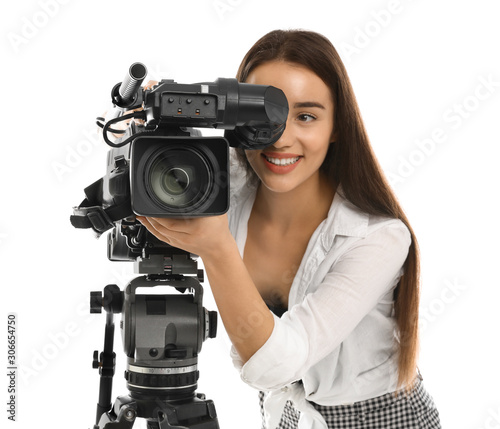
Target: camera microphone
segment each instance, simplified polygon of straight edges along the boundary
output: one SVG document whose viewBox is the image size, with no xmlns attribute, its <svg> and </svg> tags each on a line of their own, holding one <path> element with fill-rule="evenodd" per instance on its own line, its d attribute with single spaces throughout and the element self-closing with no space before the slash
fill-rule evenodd
<svg viewBox="0 0 500 429">
<path fill-rule="evenodd" d="M 145 65 L 139 62 L 136 62 L 130 66 L 129 70 L 123 81 L 115 86 L 112 91 L 112 98 L 115 105 L 121 108 L 126 108 L 136 103 L 138 96 L 138 92 L 141 88 L 141 85 L 147 75 L 147 69 Z"/>
</svg>

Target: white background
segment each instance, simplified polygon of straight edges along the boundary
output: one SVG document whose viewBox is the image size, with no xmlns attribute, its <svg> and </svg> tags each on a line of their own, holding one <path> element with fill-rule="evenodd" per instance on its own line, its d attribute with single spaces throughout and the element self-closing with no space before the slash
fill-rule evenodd
<svg viewBox="0 0 500 429">
<path fill-rule="evenodd" d="M 2 57 L 0 89 L 2 107 L 0 245 L 3 326 L 9 312 L 17 312 L 20 373 L 18 384 L 18 423 L 8 422 L 6 410 L 0 414 L 0 426 L 35 427 L 92 427 L 98 390 L 98 374 L 90 366 L 93 349 L 102 349 L 104 316 L 87 314 L 88 291 L 101 289 L 110 282 L 124 286 L 133 275 L 131 266 L 106 260 L 106 239 L 95 240 L 90 231 L 74 230 L 68 222 L 72 207 L 83 200 L 83 188 L 104 174 L 106 145 L 95 141 L 94 118 L 109 108 L 110 87 L 122 80 L 131 62 L 142 61 L 149 67 L 151 79 L 171 78 L 183 83 L 214 80 L 218 77 L 233 77 L 243 55 L 260 36 L 275 28 L 303 28 L 321 32 L 331 39 L 346 64 L 376 154 L 388 174 L 420 240 L 423 268 L 421 369 L 427 389 L 435 399 L 445 428 L 500 428 L 500 333 L 500 310 L 498 199 L 499 193 L 500 34 L 498 1 L 404 0 L 350 1 L 275 1 L 265 0 L 127 1 L 26 0 L 12 3 L 1 13 Z M 199 390 L 215 401 L 221 428 L 256 429 L 260 423 L 256 392 L 241 382 L 228 357 L 229 344 L 221 327 L 217 339 L 207 341 L 199 358 L 201 375 Z M 125 358 L 117 335 L 118 366 L 113 398 L 127 393 L 122 378 Z M 7 403 L 7 376 L 0 380 L 2 404 Z M 6 332 L 0 336 L 2 356 L 7 356 Z M 205 306 L 215 309 L 207 284 Z"/>
</svg>

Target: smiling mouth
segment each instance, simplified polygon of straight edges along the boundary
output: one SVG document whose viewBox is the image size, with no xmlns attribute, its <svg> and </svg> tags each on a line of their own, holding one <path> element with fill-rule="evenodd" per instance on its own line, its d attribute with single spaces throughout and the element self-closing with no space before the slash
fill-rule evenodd
<svg viewBox="0 0 500 429">
<path fill-rule="evenodd" d="M 277 166 L 287 166 L 295 164 L 300 158 L 300 156 L 289 158 L 277 158 L 269 157 L 265 155 L 263 155 L 266 160 L 270 163 Z"/>
</svg>

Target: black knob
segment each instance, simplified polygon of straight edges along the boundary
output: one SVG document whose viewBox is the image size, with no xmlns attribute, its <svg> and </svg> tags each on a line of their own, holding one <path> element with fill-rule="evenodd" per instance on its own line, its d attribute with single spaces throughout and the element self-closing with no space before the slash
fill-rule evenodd
<svg viewBox="0 0 500 429">
<path fill-rule="evenodd" d="M 123 295 L 119 287 L 114 284 L 110 284 L 112 285 L 107 285 L 104 289 L 104 298 L 102 302 L 102 305 L 106 311 L 116 314 L 122 312 L 123 300 Z"/>
<path fill-rule="evenodd" d="M 90 295 L 90 313 L 101 313 L 102 311 L 102 292 L 91 292 Z"/>
<path fill-rule="evenodd" d="M 208 337 L 210 338 L 214 338 L 216 337 L 218 316 L 216 311 L 210 311 L 208 312 L 209 320 L 209 328 Z"/>
<path fill-rule="evenodd" d="M 99 368 L 100 364 L 99 359 L 99 353 L 96 349 L 93 354 L 93 358 L 92 367 L 95 369 Z"/>
<path fill-rule="evenodd" d="M 165 358 L 183 359 L 187 358 L 189 352 L 185 349 L 167 349 L 164 354 Z"/>
</svg>

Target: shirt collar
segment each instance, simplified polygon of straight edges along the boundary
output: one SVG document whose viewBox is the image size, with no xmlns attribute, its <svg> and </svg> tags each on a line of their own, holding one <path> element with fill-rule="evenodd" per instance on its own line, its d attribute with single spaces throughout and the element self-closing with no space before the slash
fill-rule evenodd
<svg viewBox="0 0 500 429">
<path fill-rule="evenodd" d="M 342 196 L 343 192 L 341 185 L 339 185 L 335 194 L 326 219 L 322 223 L 316 231 L 320 236 L 321 243 L 325 254 L 331 249 L 335 235 L 358 237 L 362 238 L 366 236 L 369 219 L 369 214 L 364 212 Z M 238 187 L 238 192 L 233 191 L 233 198 L 237 199 L 241 201 L 245 201 L 244 205 L 247 209 L 247 216 L 249 217 L 256 196 L 257 186 L 246 182 L 246 186 L 242 186 Z M 248 218 L 243 223 L 245 226 Z"/>
<path fill-rule="evenodd" d="M 338 235 L 364 238 L 367 233 L 369 219 L 369 215 L 358 208 L 353 204 L 342 196 L 343 192 L 339 185 L 336 192 L 327 217 L 324 221 L 320 232 L 322 245 L 327 252 L 331 247 L 335 236 Z"/>
</svg>

